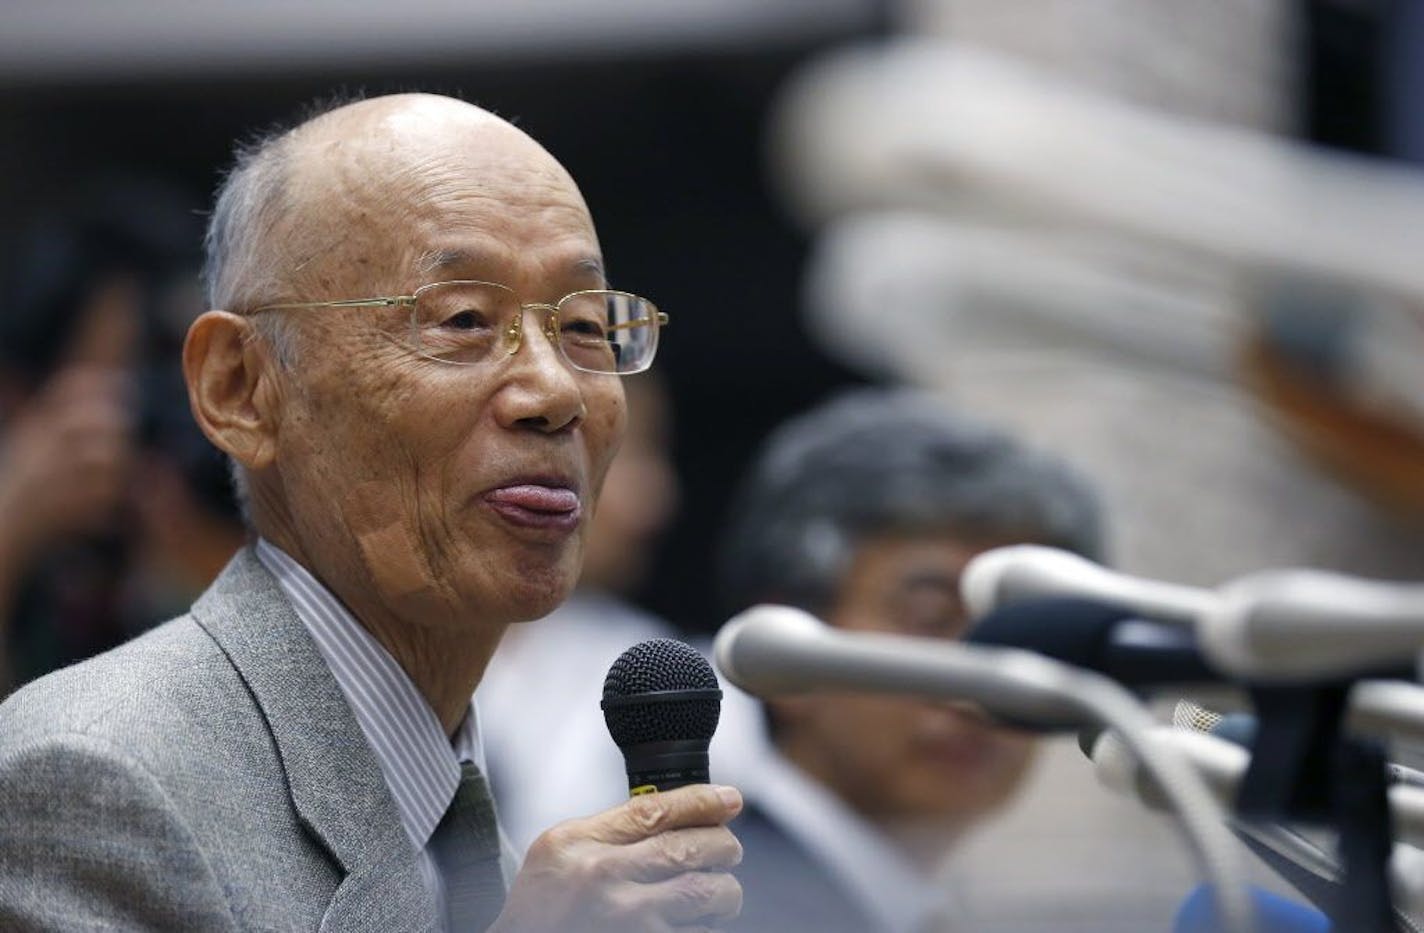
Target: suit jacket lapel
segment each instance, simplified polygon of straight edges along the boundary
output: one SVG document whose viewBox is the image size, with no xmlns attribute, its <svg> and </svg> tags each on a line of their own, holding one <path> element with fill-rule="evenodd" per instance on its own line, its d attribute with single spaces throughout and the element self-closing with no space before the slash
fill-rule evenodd
<svg viewBox="0 0 1424 933">
<path fill-rule="evenodd" d="M 242 676 L 264 715 L 280 755 L 294 807 L 304 825 L 347 873 L 323 920 L 322 929 L 360 931 L 436 927 L 438 922 L 417 866 L 415 853 L 374 753 L 318 648 L 275 580 L 249 548 L 243 548 L 193 608 L 193 617 L 218 643 Z"/>
</svg>

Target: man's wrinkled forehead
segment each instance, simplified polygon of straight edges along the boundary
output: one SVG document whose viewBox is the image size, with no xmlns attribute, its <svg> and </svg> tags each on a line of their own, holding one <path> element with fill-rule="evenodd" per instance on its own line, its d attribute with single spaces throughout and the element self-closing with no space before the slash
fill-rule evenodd
<svg viewBox="0 0 1424 933">
<path fill-rule="evenodd" d="M 302 188 L 322 197 L 336 199 L 335 207 L 345 204 L 390 208 L 437 194 L 498 197 L 525 190 L 579 197 L 571 176 L 538 143 L 506 121 L 476 107 L 452 100 L 424 95 L 410 95 L 367 102 L 369 109 L 356 104 L 320 118 L 299 132 L 295 147 Z"/>
<path fill-rule="evenodd" d="M 402 267 L 455 264 L 448 250 L 429 250 L 445 231 L 438 228 L 455 216 L 476 222 L 494 217 L 545 231 L 548 221 L 592 247 L 573 247 L 597 263 L 596 234 L 579 190 L 562 166 L 536 142 L 509 123 L 478 108 L 445 98 L 418 95 L 374 101 L 367 110 L 333 113 L 304 132 L 298 156 L 298 191 L 303 192 L 301 209 L 310 219 L 299 251 L 310 258 L 355 250 L 366 252 L 376 244 L 415 246 L 417 240 L 426 239 L 416 255 L 405 255 Z"/>
<path fill-rule="evenodd" d="M 462 277 L 473 274 L 477 274 L 478 270 L 495 266 L 506 258 L 479 248 L 458 247 L 427 250 L 418 257 L 416 268 L 421 275 L 432 278 L 451 277 Z M 607 283 L 607 276 L 601 256 L 595 253 L 577 251 L 556 261 L 558 273 L 571 278 L 585 280 L 597 284 Z"/>
</svg>

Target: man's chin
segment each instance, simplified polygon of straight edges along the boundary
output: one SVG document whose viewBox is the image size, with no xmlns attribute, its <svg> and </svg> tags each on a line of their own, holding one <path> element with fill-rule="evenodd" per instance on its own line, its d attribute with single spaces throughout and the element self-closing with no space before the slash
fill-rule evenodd
<svg viewBox="0 0 1424 933">
<path fill-rule="evenodd" d="M 527 571 L 513 574 L 509 577 L 509 583 L 500 589 L 502 605 L 500 615 L 513 624 L 540 619 L 548 615 L 564 603 L 572 592 L 577 581 L 577 574 L 551 570 L 546 572 L 531 573 Z"/>
</svg>

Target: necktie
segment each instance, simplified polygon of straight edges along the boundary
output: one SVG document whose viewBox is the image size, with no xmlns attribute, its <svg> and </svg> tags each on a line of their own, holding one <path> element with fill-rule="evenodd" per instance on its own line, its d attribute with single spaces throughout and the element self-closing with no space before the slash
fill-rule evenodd
<svg viewBox="0 0 1424 933">
<path fill-rule="evenodd" d="M 452 933 L 478 933 L 491 925 L 503 907 L 506 891 L 500 863 L 500 846 L 496 813 L 487 782 L 475 763 L 462 762 L 461 779 L 452 803 L 431 836 L 431 851 L 445 884 L 447 929 Z"/>
</svg>

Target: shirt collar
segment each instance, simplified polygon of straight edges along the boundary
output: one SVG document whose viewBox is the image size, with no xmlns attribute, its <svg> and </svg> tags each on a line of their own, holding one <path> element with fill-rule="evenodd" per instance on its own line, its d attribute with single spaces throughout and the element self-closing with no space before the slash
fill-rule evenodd
<svg viewBox="0 0 1424 933">
<path fill-rule="evenodd" d="M 399 664 L 324 585 L 297 561 L 263 537 L 256 544 L 257 557 L 272 572 L 330 668 L 376 756 L 406 831 L 418 851 L 423 849 L 453 799 L 460 780 L 460 761 L 471 761 L 486 771 L 473 700 L 453 739 L 447 737 L 436 714 Z"/>
<path fill-rule="evenodd" d="M 879 829 L 858 815 L 831 791 L 805 774 L 770 746 L 759 760 L 755 784 L 747 791 L 768 817 L 799 843 L 837 879 L 878 923 L 875 928 L 900 933 L 923 930 L 930 918 L 946 908 L 947 892 L 927 878 L 918 866 Z"/>
</svg>

